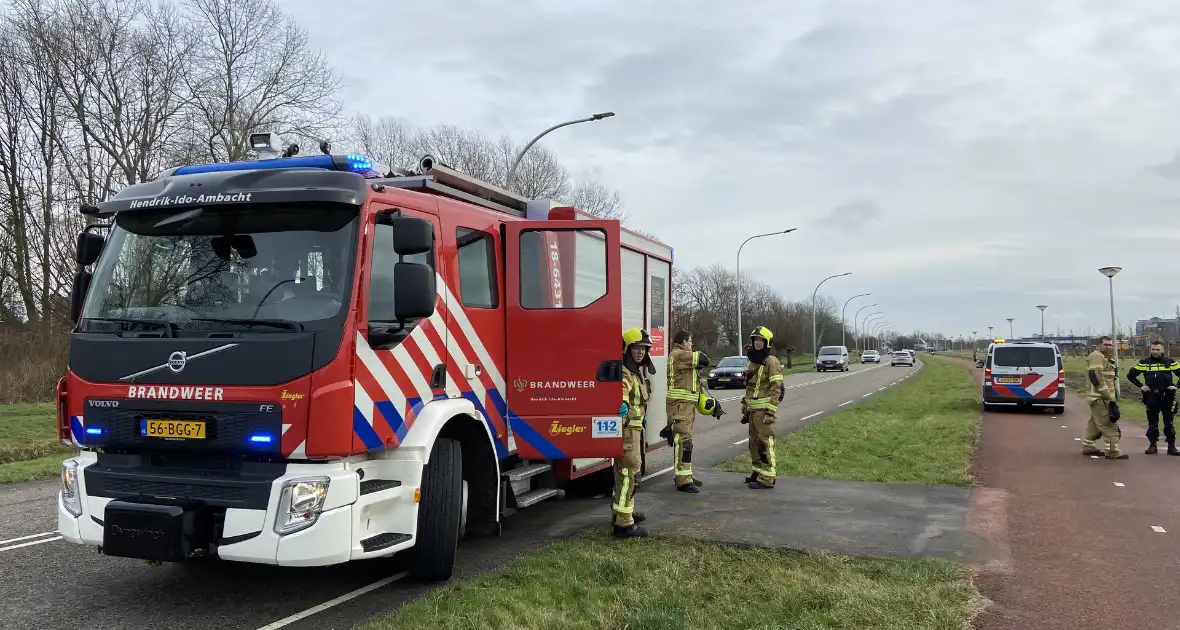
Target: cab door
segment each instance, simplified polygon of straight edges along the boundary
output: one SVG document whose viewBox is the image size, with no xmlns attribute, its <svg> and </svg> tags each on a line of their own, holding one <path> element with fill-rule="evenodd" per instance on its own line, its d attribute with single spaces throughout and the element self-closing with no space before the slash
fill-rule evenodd
<svg viewBox="0 0 1180 630">
<path fill-rule="evenodd" d="M 621 367 L 622 298 L 620 263 L 620 227 L 618 221 L 590 220 L 517 221 L 504 223 L 506 328 L 506 376 L 508 417 L 520 456 L 526 459 L 566 459 L 586 457 L 615 457 L 622 453 L 622 426 L 617 414 L 622 400 Z"/>
</svg>

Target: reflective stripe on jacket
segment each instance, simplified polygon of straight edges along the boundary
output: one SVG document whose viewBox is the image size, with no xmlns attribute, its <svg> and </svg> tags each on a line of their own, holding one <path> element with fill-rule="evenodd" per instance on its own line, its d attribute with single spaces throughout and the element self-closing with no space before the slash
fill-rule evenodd
<svg viewBox="0 0 1180 630">
<path fill-rule="evenodd" d="M 752 378 L 748 378 L 746 392 L 746 408 L 751 411 L 760 410 L 767 411 L 772 414 L 777 414 L 778 404 L 782 390 L 783 375 L 781 373 L 781 365 L 777 357 L 771 355 L 766 358 L 762 364 L 751 364 L 748 372 L 754 372 Z"/>
<path fill-rule="evenodd" d="M 626 402 L 629 408 L 626 417 L 626 427 L 637 428 L 642 428 L 646 410 L 647 402 L 650 398 L 650 384 L 646 379 L 634 374 L 624 366 L 622 379 L 623 387 L 623 402 Z"/>
<path fill-rule="evenodd" d="M 678 348 L 674 348 L 670 354 L 667 365 L 667 400 L 672 401 L 687 401 L 696 404 L 701 388 L 699 384 L 700 378 L 696 365 L 697 353 Z"/>
</svg>

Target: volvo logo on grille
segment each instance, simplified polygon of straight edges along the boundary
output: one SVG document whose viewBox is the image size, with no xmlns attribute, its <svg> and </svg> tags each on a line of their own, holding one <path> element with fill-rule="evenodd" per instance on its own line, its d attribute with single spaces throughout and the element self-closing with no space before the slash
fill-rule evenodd
<svg viewBox="0 0 1180 630">
<path fill-rule="evenodd" d="M 119 400 L 98 400 L 92 399 L 88 401 L 88 405 L 92 407 L 107 408 L 115 408 L 119 407 Z"/>
<path fill-rule="evenodd" d="M 182 351 L 175 351 L 169 355 L 167 366 L 169 370 L 174 373 L 180 373 L 185 368 L 187 360 L 186 352 Z"/>
</svg>

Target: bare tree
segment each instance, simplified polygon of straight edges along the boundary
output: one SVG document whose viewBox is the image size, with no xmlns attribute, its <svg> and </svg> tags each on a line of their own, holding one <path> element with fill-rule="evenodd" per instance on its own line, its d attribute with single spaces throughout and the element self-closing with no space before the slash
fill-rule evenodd
<svg viewBox="0 0 1180 630">
<path fill-rule="evenodd" d="M 307 32 L 270 0 L 182 0 L 195 35 L 184 79 L 194 111 L 190 142 L 202 139 L 210 161 L 231 161 L 244 159 L 250 151 L 248 134 L 259 131 L 274 131 L 292 139 L 315 140 L 337 130 L 342 104 L 334 99 L 342 84 L 340 74 L 330 66 L 323 54 L 311 47 Z"/>
<path fill-rule="evenodd" d="M 609 188 L 599 182 L 591 180 L 582 180 L 574 184 L 562 201 L 591 214 L 606 219 L 616 219 L 624 222 L 628 217 L 628 213 L 622 206 L 621 198 L 618 191 Z"/>
</svg>

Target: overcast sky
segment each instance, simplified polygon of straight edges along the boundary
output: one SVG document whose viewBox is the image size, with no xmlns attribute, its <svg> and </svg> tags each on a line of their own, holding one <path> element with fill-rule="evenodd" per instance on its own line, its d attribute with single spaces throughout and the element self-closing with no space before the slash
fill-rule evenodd
<svg viewBox="0 0 1180 630">
<path fill-rule="evenodd" d="M 451 0 L 435 3 L 362 3 L 282 0 L 346 76 L 345 101 L 353 111 L 402 117 L 422 126 L 449 123 L 526 138 L 551 124 L 601 111 L 618 112 L 610 120 L 561 129 L 546 140 L 576 175 L 591 175 L 620 190 L 636 226 L 655 233 L 676 249 L 676 265 L 733 264 L 737 247 L 747 235 L 796 226 L 797 233 L 754 241 L 743 252 L 743 266 L 792 298 L 805 298 L 827 274 L 853 272 L 823 286 L 838 301 L 870 290 L 895 329 L 1007 333 L 1006 317 L 1015 317 L 1016 335 L 1039 332 L 1038 304 L 1047 304 L 1046 329 L 1109 329 L 1107 284 L 1097 267 L 1123 266 L 1114 283 L 1120 322 L 1176 312 L 1180 292 L 1180 4 L 1151 1 L 967 0 L 753 0 L 719 3 L 642 0 Z"/>
</svg>

